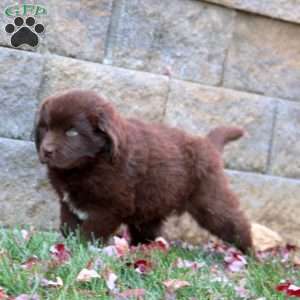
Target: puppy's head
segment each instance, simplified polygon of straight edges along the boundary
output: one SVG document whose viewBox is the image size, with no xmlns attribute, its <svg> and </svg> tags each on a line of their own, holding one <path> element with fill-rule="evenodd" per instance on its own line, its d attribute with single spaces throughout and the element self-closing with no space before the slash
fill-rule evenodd
<svg viewBox="0 0 300 300">
<path fill-rule="evenodd" d="M 92 161 L 100 155 L 108 158 L 112 161 L 120 154 L 120 145 L 123 138 L 123 133 L 122 120 L 112 106 L 106 102 L 94 92 L 81 90 L 71 90 L 64 93 L 52 96 L 44 100 L 41 104 L 36 118 L 35 131 L 35 142 L 41 163 L 46 163 L 49 167 L 61 169 L 71 169 L 76 167 L 80 167 Z"/>
</svg>

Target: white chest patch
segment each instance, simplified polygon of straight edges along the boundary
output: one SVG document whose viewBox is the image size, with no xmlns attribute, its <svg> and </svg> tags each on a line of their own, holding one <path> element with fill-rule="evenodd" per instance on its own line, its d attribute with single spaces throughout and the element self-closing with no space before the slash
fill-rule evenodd
<svg viewBox="0 0 300 300">
<path fill-rule="evenodd" d="M 64 195 L 62 201 L 63 202 L 67 205 L 69 209 L 73 214 L 77 216 L 78 219 L 82 221 L 87 220 L 89 216 L 88 213 L 77 208 L 72 202 L 68 194 L 69 193 L 64 193 Z"/>
</svg>

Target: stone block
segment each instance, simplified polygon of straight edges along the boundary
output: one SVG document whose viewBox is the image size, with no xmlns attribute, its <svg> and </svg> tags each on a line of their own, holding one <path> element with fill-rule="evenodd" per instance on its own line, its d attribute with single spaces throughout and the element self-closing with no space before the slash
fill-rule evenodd
<svg viewBox="0 0 300 300">
<path fill-rule="evenodd" d="M 45 170 L 38 161 L 33 142 L 22 141 L 0 138 L 0 191 L 0 218 L 3 225 L 15 226 L 18 225 L 33 225 L 38 228 L 45 229 L 57 228 L 59 212 L 58 205 L 58 201 L 46 178 L 46 174 Z"/>
<path fill-rule="evenodd" d="M 22 139 L 30 139 L 33 127 L 35 110 L 38 104 L 38 92 L 40 85 L 42 76 L 44 61 L 44 57 L 38 54 L 4 48 L 0 48 L 0 108 L 0 136 Z"/>
<path fill-rule="evenodd" d="M 55 56 L 48 56 L 42 88 L 41 97 L 45 97 L 60 91 L 71 88 L 76 88 L 91 89 L 96 91 L 108 100 L 113 102 L 124 115 L 129 116 L 136 116 L 149 121 L 160 121 L 163 117 L 168 90 L 168 78 L 164 76 L 156 75 L 128 70 L 114 67 L 91 63 Z"/>
<path fill-rule="evenodd" d="M 300 245 L 300 238 L 299 229 L 300 223 L 299 219 L 300 199 L 300 181 L 298 180 L 269 176 L 231 171 L 229 174 L 233 188 L 240 197 L 242 206 L 247 212 L 250 218 L 257 223 L 263 224 L 278 232 L 286 241 Z"/>
<path fill-rule="evenodd" d="M 300 150 L 300 104 L 284 101 L 279 101 L 278 104 L 276 122 L 274 133 L 274 137 L 272 153 L 271 166 L 271 173 L 275 175 L 296 178 L 300 178 L 300 162 L 299 158 Z"/>
<path fill-rule="evenodd" d="M 166 122 L 171 125 L 185 129 L 196 135 L 206 135 L 213 128 L 217 126 L 239 126 L 245 128 L 250 135 L 225 147 L 225 158 L 226 166 L 232 169 L 237 169 L 250 171 L 265 172 L 268 160 L 268 155 L 272 134 L 272 122 L 275 110 L 275 104 L 274 99 L 235 91 L 221 88 L 214 88 L 176 80 L 172 80 L 166 114 Z"/>
<path fill-rule="evenodd" d="M 114 24 L 109 41 L 108 54 L 105 59 L 105 63 L 121 66 L 127 68 L 137 69 L 162 74 L 168 73 L 177 78 L 195 81 L 212 85 L 217 85 L 221 82 L 225 54 L 229 44 L 233 27 L 233 23 L 235 12 L 221 7 L 190 0 L 173 0 L 172 2 L 156 0 L 152 1 L 130 0 L 119 0 L 115 9 Z"/>
<path fill-rule="evenodd" d="M 27 46 L 21 46 L 22 49 L 26 49 L 32 51 L 56 53 L 60 55 L 74 57 L 87 60 L 101 62 L 104 56 L 106 49 L 106 44 L 112 10 L 112 0 L 91 0 L 87 1 L 73 0 L 51 0 L 47 1 L 43 0 L 37 3 L 45 6 L 48 12 L 47 16 L 36 17 L 36 23 L 42 23 L 45 27 L 45 32 L 39 36 L 40 43 L 38 47 L 34 48 Z M 5 25 L 14 21 L 14 17 L 8 19 L 6 16 L 0 19 L 0 27 L 4 28 L 0 32 L 0 45 L 10 46 L 10 37 L 4 30 Z M 3 0 L 0 5 L 0 10 L 4 11 L 5 7 L 15 4 L 9 0 Z M 26 4 L 36 3 L 36 1 L 30 0 Z"/>
<path fill-rule="evenodd" d="M 293 24 L 251 15 L 239 13 L 237 17 L 233 37 L 226 62 L 224 78 L 224 86 L 230 88 L 252 92 L 291 100 L 300 101 L 300 40 L 297 38 L 300 34 L 300 26 Z"/>
<path fill-rule="evenodd" d="M 300 239 L 299 228 L 300 224 L 298 216 L 300 212 L 300 181 L 250 173 L 231 171 L 227 171 L 228 176 L 231 183 L 232 190 L 240 197 L 241 205 L 250 221 L 262 224 L 273 230 L 283 237 L 284 241 L 300 246 Z M 195 244 L 199 244 L 207 242 L 212 237 L 209 233 L 198 226 L 194 219 L 189 214 L 185 214 L 180 217 L 176 216 L 169 217 L 166 221 L 162 229 L 163 235 L 172 240 L 180 239 Z"/>
<path fill-rule="evenodd" d="M 206 2 L 210 2 L 222 5 L 231 8 L 242 10 L 244 10 L 248 12 L 255 13 L 268 16 L 273 18 L 277 18 L 288 21 L 298 23 L 300 24 L 300 15 L 299 2 L 292 0 L 271 0 L 273 1 L 267 0 L 205 0 Z"/>
</svg>

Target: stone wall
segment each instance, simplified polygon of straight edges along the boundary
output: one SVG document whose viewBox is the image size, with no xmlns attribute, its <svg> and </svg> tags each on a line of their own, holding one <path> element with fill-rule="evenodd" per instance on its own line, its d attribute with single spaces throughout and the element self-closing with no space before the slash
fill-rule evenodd
<svg viewBox="0 0 300 300">
<path fill-rule="evenodd" d="M 96 90 L 114 103 L 126 116 L 137 116 L 144 120 L 163 122 L 183 128 L 195 134 L 204 134 L 213 126 L 231 124 L 244 126 L 249 133 L 249 137 L 227 147 L 225 154 L 226 167 L 233 186 L 252 219 L 278 230 L 288 239 L 299 242 L 300 184 L 300 34 L 300 4 L 293 0 L 259 1 L 241 0 L 237 1 L 155 0 L 46 0 L 37 2 L 48 7 L 49 15 L 36 20 L 46 26 L 46 31 L 40 38 L 40 46 L 34 51 L 27 47 L 13 50 L 3 27 L 14 20 L 6 17 L 0 17 L 0 217 L 3 224 L 34 224 L 42 228 L 57 227 L 58 207 L 45 175 L 45 171 L 38 162 L 31 136 L 35 108 L 43 97 L 67 88 L 80 87 Z M 5 0 L 0 3 L 0 12 L 12 2 Z"/>
</svg>

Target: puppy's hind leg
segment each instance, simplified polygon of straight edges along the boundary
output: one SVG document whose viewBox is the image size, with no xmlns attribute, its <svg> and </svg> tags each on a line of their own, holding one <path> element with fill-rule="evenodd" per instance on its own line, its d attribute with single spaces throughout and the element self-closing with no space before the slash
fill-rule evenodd
<svg viewBox="0 0 300 300">
<path fill-rule="evenodd" d="M 248 251 L 252 249 L 252 241 L 250 228 L 250 224 L 240 208 L 238 199 L 229 188 L 223 170 L 216 170 L 217 174 L 209 174 L 202 179 L 200 185 L 192 196 L 188 205 L 188 212 L 195 218 L 199 225 L 208 230 L 215 235 L 227 242 L 235 244 L 240 249 L 244 252 Z"/>
<path fill-rule="evenodd" d="M 129 228 L 131 239 L 131 244 L 134 245 L 143 244 L 148 243 L 154 240 L 159 234 L 162 222 L 161 220 L 155 220 L 153 221 L 141 224 L 129 224 Z"/>
</svg>

